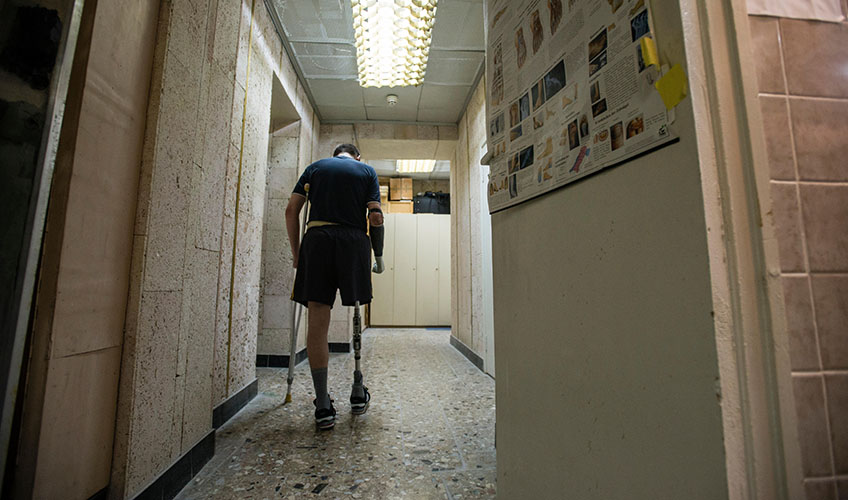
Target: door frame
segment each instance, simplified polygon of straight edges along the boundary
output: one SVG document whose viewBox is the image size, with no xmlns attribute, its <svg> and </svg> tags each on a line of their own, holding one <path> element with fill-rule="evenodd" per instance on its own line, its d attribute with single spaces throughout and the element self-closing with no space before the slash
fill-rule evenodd
<svg viewBox="0 0 848 500">
<path fill-rule="evenodd" d="M 746 0 L 679 0 L 690 92 L 696 121 L 703 124 L 697 138 L 705 208 L 720 379 L 716 382 L 717 396 L 721 402 L 729 499 L 736 500 L 804 498 L 795 409 L 792 387 L 779 260 L 768 183 L 768 162 L 757 93 Z"/>
<path fill-rule="evenodd" d="M 0 420 L 0 486 L 5 482 L 6 463 L 11 445 L 13 418 L 20 393 L 19 389 L 24 354 L 30 323 L 30 314 L 33 304 L 36 278 L 39 265 L 49 197 L 65 110 L 72 68 L 83 15 L 85 0 L 72 0 L 69 4 L 52 74 L 48 96 L 41 145 L 38 155 L 33 180 L 34 190 L 30 200 L 29 214 L 26 223 L 17 276 L 12 312 L 8 326 L 14 329 L 9 334 L 13 335 L 11 354 L 8 366 L 0 367 L 5 373 Z"/>
</svg>

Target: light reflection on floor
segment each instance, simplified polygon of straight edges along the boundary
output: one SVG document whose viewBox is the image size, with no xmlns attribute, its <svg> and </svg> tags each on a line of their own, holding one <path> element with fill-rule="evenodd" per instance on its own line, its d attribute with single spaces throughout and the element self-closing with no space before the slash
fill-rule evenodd
<svg viewBox="0 0 848 500">
<path fill-rule="evenodd" d="M 368 329 L 363 336 L 363 371 L 373 400 L 366 416 L 351 417 L 348 400 L 353 367 L 353 354 L 331 354 L 330 369 L 330 390 L 339 414 L 334 431 L 316 431 L 313 420 L 312 390 L 307 361 L 300 364 L 296 371 L 292 403 L 284 406 L 285 369 L 258 368 L 259 395 L 217 432 L 215 456 L 176 498 L 180 499 L 235 498 L 403 498 L 426 499 L 493 498 L 495 494 L 495 468 L 494 431 L 495 414 L 494 381 L 480 371 L 450 345 L 448 330 Z"/>
</svg>

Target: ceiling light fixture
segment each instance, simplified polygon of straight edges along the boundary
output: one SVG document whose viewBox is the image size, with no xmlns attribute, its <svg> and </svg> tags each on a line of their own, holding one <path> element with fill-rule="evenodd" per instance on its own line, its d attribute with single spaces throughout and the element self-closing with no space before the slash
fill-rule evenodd
<svg viewBox="0 0 848 500">
<path fill-rule="evenodd" d="M 429 54 L 430 43 L 435 16 L 437 0 L 351 0 L 357 57 L 359 82 L 362 87 L 376 87 L 413 86 L 420 85 L 423 81 Z"/>
<path fill-rule="evenodd" d="M 399 173 L 429 173 L 433 171 L 437 160 L 397 160 L 397 164 L 396 168 Z"/>
</svg>

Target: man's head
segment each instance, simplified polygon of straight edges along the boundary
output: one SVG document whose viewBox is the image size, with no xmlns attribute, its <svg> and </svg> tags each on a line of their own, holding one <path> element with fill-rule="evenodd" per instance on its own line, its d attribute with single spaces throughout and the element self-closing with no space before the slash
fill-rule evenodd
<svg viewBox="0 0 848 500">
<path fill-rule="evenodd" d="M 356 146 L 352 144 L 341 144 L 335 148 L 333 155 L 334 157 L 346 154 L 354 159 L 359 160 L 360 158 L 360 153 Z"/>
</svg>

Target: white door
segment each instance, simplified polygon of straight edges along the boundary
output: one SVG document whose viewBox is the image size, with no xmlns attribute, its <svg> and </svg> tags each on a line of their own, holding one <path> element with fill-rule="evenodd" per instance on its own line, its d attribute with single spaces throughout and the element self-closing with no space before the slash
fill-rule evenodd
<svg viewBox="0 0 848 500">
<path fill-rule="evenodd" d="M 393 269 L 394 263 L 395 219 L 391 214 L 387 214 L 384 218 L 385 234 L 383 259 L 385 266 L 384 272 L 380 274 L 372 274 L 373 297 L 370 309 L 370 324 L 375 325 L 391 325 L 393 321 L 394 301 L 394 273 Z"/>
<path fill-rule="evenodd" d="M 417 239 L 417 215 L 411 214 L 389 214 L 395 219 L 394 230 L 394 293 L 393 316 L 391 324 L 401 326 L 411 326 L 416 324 L 416 291 Z"/>
<path fill-rule="evenodd" d="M 450 219 L 450 215 L 436 215 L 438 222 L 439 229 L 438 256 L 438 313 L 437 324 L 440 326 L 451 326 L 451 309 L 452 305 L 451 288 L 451 249 L 450 234 L 451 230 Z"/>
<path fill-rule="evenodd" d="M 438 324 L 439 301 L 438 292 L 439 252 L 440 245 L 439 236 L 438 216 L 430 214 L 418 214 L 417 219 L 417 269 L 415 326 L 433 326 Z"/>
</svg>

